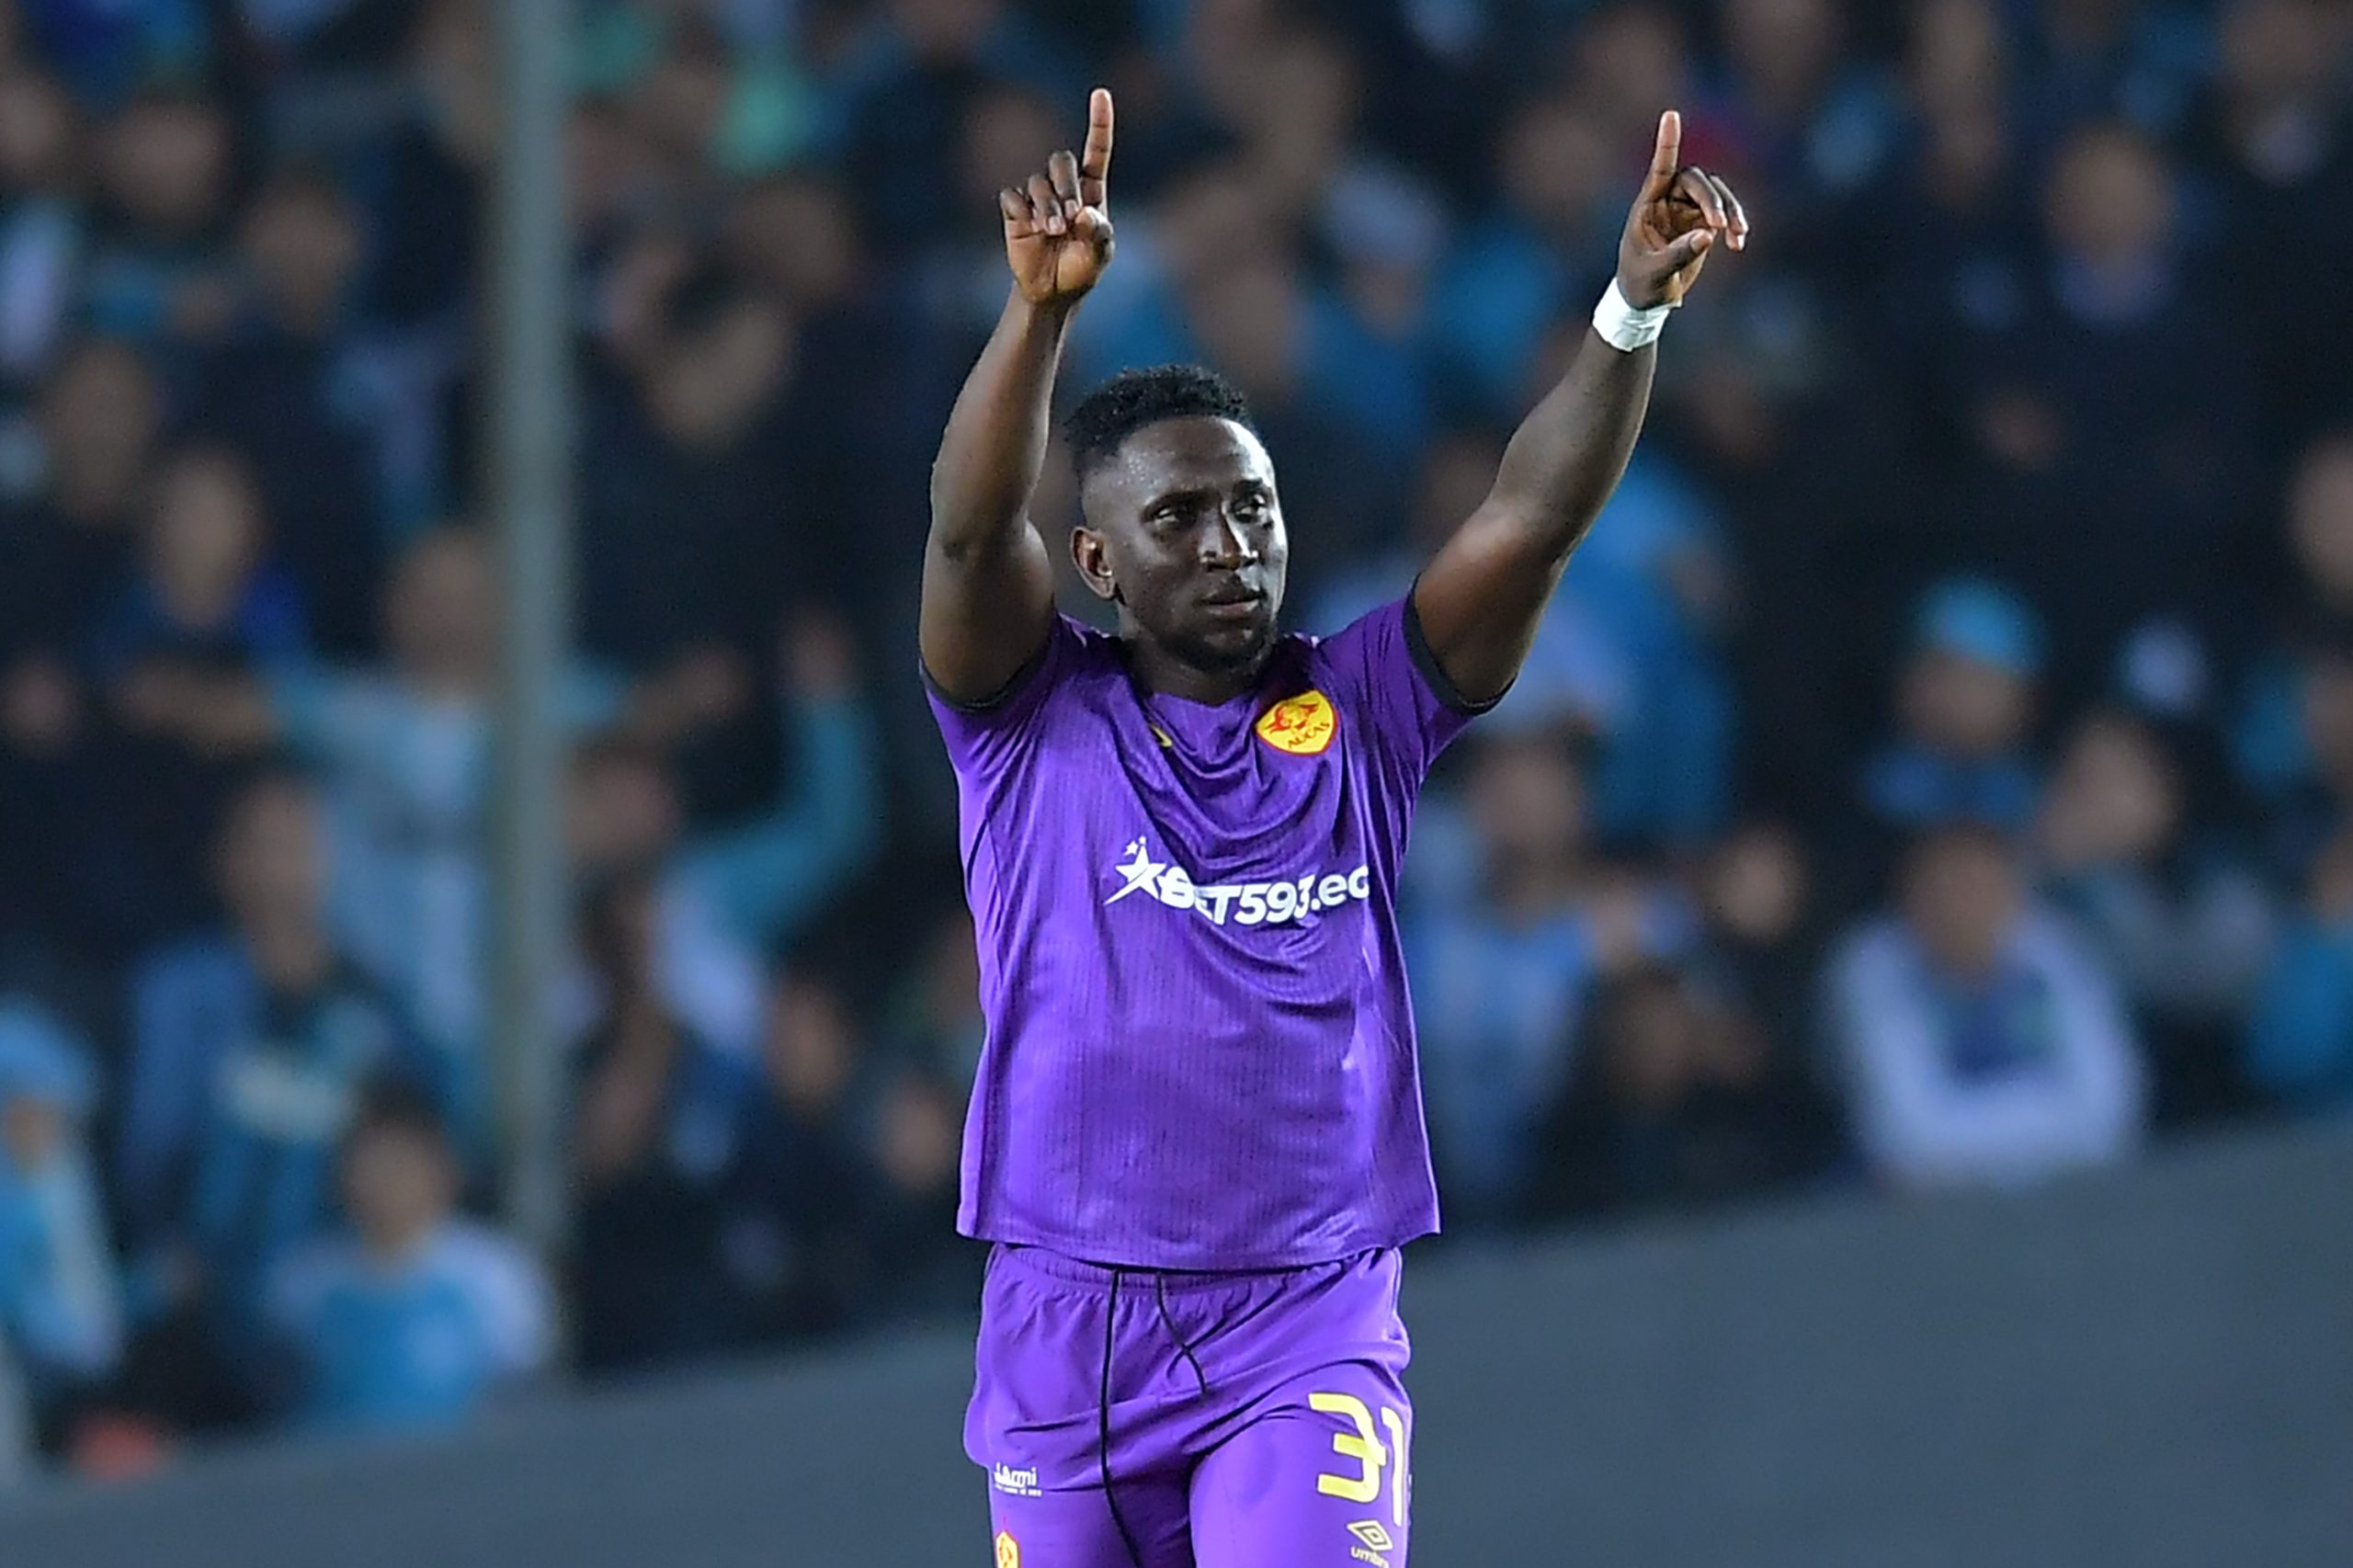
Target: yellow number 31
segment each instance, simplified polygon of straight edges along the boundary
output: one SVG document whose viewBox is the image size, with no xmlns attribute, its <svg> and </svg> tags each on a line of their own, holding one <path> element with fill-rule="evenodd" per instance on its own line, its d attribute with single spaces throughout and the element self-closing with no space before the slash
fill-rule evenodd
<svg viewBox="0 0 2353 1568">
<path fill-rule="evenodd" d="M 1318 1476 L 1318 1492 L 1360 1505 L 1376 1502 L 1381 1494 L 1383 1470 L 1392 1467 L 1391 1481 L 1392 1521 L 1400 1529 L 1405 1526 L 1409 1465 L 1407 1431 L 1404 1416 L 1395 1409 L 1383 1407 L 1379 1414 L 1390 1439 L 1385 1448 L 1375 1427 L 1372 1413 L 1360 1399 L 1340 1392 L 1317 1392 L 1310 1395 L 1310 1408 L 1317 1413 L 1342 1416 L 1354 1429 L 1333 1436 L 1333 1448 L 1343 1458 L 1356 1461 L 1358 1470 L 1354 1475 L 1324 1473 Z"/>
</svg>

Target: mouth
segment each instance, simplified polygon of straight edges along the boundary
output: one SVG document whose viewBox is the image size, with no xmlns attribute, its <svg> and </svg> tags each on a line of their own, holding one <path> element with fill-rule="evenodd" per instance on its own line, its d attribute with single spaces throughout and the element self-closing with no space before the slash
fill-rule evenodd
<svg viewBox="0 0 2353 1568">
<path fill-rule="evenodd" d="M 1266 594 L 1261 590 L 1240 584 L 1229 584 L 1209 590 L 1197 600 L 1198 604 L 1211 616 L 1223 619 L 1244 619 L 1253 615 L 1266 603 Z"/>
</svg>

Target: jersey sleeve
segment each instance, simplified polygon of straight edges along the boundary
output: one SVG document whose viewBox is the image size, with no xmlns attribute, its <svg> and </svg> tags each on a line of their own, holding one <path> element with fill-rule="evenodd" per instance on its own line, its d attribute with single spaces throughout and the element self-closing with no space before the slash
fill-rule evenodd
<svg viewBox="0 0 2353 1568">
<path fill-rule="evenodd" d="M 1375 608 L 1322 642 L 1317 650 L 1326 676 L 1336 688 L 1331 693 L 1343 710 L 1356 714 L 1381 754 L 1392 760 L 1417 784 L 1443 751 L 1477 717 L 1493 708 L 1495 700 L 1469 702 L 1438 666 L 1425 642 L 1411 592 Z"/>
<path fill-rule="evenodd" d="M 959 702 L 942 692 L 926 669 L 922 672 L 926 695 L 954 768 L 961 778 L 978 781 L 1003 773 L 1032 743 L 1055 689 L 1068 678 L 1082 658 L 1086 632 L 1071 618 L 1056 613 L 1042 648 L 998 695 L 977 705 Z"/>
</svg>

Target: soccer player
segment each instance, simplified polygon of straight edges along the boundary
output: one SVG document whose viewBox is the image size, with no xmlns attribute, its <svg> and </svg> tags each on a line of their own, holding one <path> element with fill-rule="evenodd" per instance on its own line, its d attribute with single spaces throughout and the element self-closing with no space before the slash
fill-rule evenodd
<svg viewBox="0 0 2353 1568">
<path fill-rule="evenodd" d="M 1054 375 L 1074 310 L 1111 265 L 1112 97 L 1097 91 L 1085 144 L 999 197 L 1015 290 L 949 419 L 934 472 L 919 637 L 934 709 L 960 780 L 962 852 L 980 948 L 987 1040 L 966 1125 L 960 1228 L 992 1244 L 966 1448 L 991 1477 L 996 1568 L 1404 1568 L 1412 1435 L 1398 1249 L 1438 1226 L 1395 910 L 1398 874 L 1416 792 L 1438 753 L 1510 685 L 1571 552 L 1617 483 L 1645 415 L 1660 328 L 1717 245 L 1743 246 L 1748 222 L 1723 182 L 1679 163 L 1680 119 L 1667 113 L 1621 241 L 1617 277 L 1572 368 L 1513 437 L 1490 495 L 1430 562 L 1408 595 L 1322 641 L 1279 632 L 1288 539 L 1273 465 L 1241 396 L 1210 371 L 1180 367 L 1120 375 L 1069 416 L 1084 517 L 1070 551 L 1088 588 L 1118 608 L 1116 637 L 1056 615 L 1052 561 L 1027 510 L 1045 457 Z"/>
</svg>

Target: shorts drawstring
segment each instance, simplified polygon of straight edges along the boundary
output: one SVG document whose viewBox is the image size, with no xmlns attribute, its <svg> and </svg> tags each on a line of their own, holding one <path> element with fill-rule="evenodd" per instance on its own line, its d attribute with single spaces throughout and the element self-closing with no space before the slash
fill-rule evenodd
<svg viewBox="0 0 2353 1568">
<path fill-rule="evenodd" d="M 1098 1407 L 1098 1466 L 1105 1499 L 1120 1539 L 1135 1568 L 1145 1568 L 1140 1545 L 1119 1506 L 1113 1485 L 1110 1466 L 1112 1366 L 1116 1339 L 1116 1313 L 1125 1270 L 1114 1266 L 1110 1270 Z M 1210 1392 L 1209 1381 L 1193 1344 L 1178 1330 L 1167 1308 L 1164 1275 L 1155 1272 L 1153 1277 L 1156 1316 L 1192 1370 L 1204 1398 Z"/>
<path fill-rule="evenodd" d="M 1144 1568 L 1143 1558 L 1136 1539 L 1120 1509 L 1112 1483 L 1110 1463 L 1110 1426 L 1112 1359 L 1115 1342 L 1116 1318 L 1122 1272 L 1116 1267 L 1111 1269 L 1101 1371 L 1098 1414 L 1098 1463 L 1104 1495 L 1116 1528 L 1135 1568 Z"/>
<path fill-rule="evenodd" d="M 1208 1380 L 1193 1346 L 1174 1324 L 1167 1308 L 1165 1290 L 1165 1276 L 1155 1274 L 1154 1278 L 1154 1296 L 1158 1316 L 1164 1327 L 1177 1346 L 1182 1356 L 1194 1371 L 1202 1395 L 1206 1397 L 1210 1392 Z"/>
</svg>

